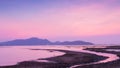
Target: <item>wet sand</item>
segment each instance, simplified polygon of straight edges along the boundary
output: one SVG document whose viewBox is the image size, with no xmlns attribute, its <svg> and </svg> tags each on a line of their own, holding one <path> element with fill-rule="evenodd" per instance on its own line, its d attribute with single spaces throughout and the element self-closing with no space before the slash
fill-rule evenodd
<svg viewBox="0 0 120 68">
<path fill-rule="evenodd" d="M 99 56 L 92 54 L 87 53 L 77 52 L 65 50 L 60 50 L 56 49 L 58 50 L 52 49 L 46 49 L 50 51 L 52 50 L 53 51 L 58 51 L 67 53 L 61 56 L 51 57 L 52 58 L 38 59 L 41 60 L 45 60 L 54 61 L 52 62 L 41 62 L 31 61 L 27 61 L 21 62 L 16 65 L 10 66 L 6 66 L 0 67 L 1 68 L 68 68 L 74 65 L 79 64 L 84 64 L 94 62 L 101 60 L 106 59 L 106 57 Z M 33 49 L 36 50 L 40 50 L 38 49 Z"/>
<path fill-rule="evenodd" d="M 0 68 L 120 68 L 120 61 L 119 59 L 115 60 L 110 59 L 112 60 L 111 61 L 99 63 L 96 64 L 95 62 L 98 62 L 103 61 L 107 59 L 109 59 L 109 55 L 108 57 L 103 55 L 102 57 L 102 55 L 98 55 L 90 53 L 80 52 L 75 50 L 71 50 L 71 52 L 68 48 L 68 50 L 58 49 L 41 49 L 43 50 L 47 50 L 51 52 L 58 51 L 63 52 L 66 54 L 59 56 L 52 57 L 48 58 L 40 59 L 38 60 L 47 60 L 47 62 L 30 61 L 25 61 L 21 62 L 16 65 L 10 66 L 0 66 Z M 105 47 L 88 47 L 87 49 L 87 46 L 85 50 L 89 51 L 98 52 L 104 53 L 108 53 L 112 55 L 113 54 L 114 56 L 114 54 L 118 56 L 119 58 L 120 56 L 120 52 L 112 51 L 107 51 L 107 49 L 120 49 L 120 46 L 109 46 Z M 33 50 L 42 50 L 40 49 L 30 49 Z M 114 57 L 116 58 L 115 55 Z M 77 65 L 79 66 L 74 66 Z"/>
<path fill-rule="evenodd" d="M 116 59 L 118 60 L 107 62 L 108 63 L 95 64 L 83 66 L 77 67 L 78 68 L 120 68 L 120 59 Z M 105 48 L 88 48 L 85 50 L 87 50 L 98 52 L 107 53 L 116 54 L 119 58 L 120 56 L 120 52 L 118 51 L 110 51 L 107 49 L 115 49 L 113 50 L 119 49 L 120 51 L 120 46 L 108 46 Z"/>
</svg>

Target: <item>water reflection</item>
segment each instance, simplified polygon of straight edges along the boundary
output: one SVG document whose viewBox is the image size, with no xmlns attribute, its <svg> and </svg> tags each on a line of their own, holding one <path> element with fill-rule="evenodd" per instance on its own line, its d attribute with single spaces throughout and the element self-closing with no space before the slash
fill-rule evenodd
<svg viewBox="0 0 120 68">
<path fill-rule="evenodd" d="M 25 46 L 21 47 L 23 46 L 12 46 L 10 47 L 0 47 L 0 59 L 1 63 L 0 61 L 0 66 L 13 65 L 14 65 L 19 62 L 24 61 L 32 61 L 30 60 L 34 61 L 38 59 L 39 58 L 46 58 L 56 56 L 63 55 L 64 53 L 56 51 L 52 52 L 44 50 L 31 50 L 26 48 L 30 48 Z M 31 48 L 42 48 L 40 47 L 29 47 Z"/>
</svg>

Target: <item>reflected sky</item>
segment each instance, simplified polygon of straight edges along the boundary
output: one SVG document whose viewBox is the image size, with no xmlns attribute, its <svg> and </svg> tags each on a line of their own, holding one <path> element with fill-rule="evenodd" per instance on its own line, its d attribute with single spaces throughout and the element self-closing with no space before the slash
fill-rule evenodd
<svg viewBox="0 0 120 68">
<path fill-rule="evenodd" d="M 18 62 L 27 61 L 37 61 L 39 60 L 37 59 L 52 57 L 61 55 L 66 54 L 61 52 L 56 51 L 50 52 L 51 51 L 41 50 L 31 50 L 26 48 L 29 48 L 25 46 L 23 47 L 15 46 L 11 47 L 13 46 L 9 47 L 0 47 L 0 61 L 1 59 L 0 66 L 14 65 L 18 63 Z M 36 47 L 29 47 L 32 48 L 38 48 Z M 44 62 L 44 60 L 41 61 L 42 62 Z M 41 48 L 40 46 L 39 48 Z M 40 59 L 39 61 L 40 63 Z"/>
</svg>

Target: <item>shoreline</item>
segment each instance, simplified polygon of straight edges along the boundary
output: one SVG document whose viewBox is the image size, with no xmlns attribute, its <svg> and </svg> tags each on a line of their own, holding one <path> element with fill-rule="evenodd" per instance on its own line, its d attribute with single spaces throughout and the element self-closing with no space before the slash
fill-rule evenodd
<svg viewBox="0 0 120 68">
<path fill-rule="evenodd" d="M 0 66 L 0 68 L 17 68 L 15 67 L 20 68 L 25 68 L 23 67 L 27 68 L 25 67 L 32 68 L 37 68 L 35 67 L 44 68 L 65 68 L 70 67 L 77 64 L 83 64 L 99 61 L 105 59 L 106 59 L 106 57 L 94 55 L 94 54 L 85 53 L 72 51 L 65 50 L 61 50 L 55 49 L 57 50 L 53 49 L 48 49 L 46 50 L 50 50 L 63 52 L 67 53 L 61 56 L 57 56 L 49 58 L 39 59 L 40 60 L 44 60 L 53 61 L 57 63 L 48 62 L 47 64 L 47 62 L 43 62 L 29 61 L 25 61 L 21 62 L 16 65 L 8 66 Z"/>
<path fill-rule="evenodd" d="M 120 46 L 108 46 L 105 48 L 88 48 L 84 50 L 88 50 L 98 52 L 107 53 L 116 54 L 119 58 L 119 59 L 105 63 L 96 64 L 83 66 L 77 67 L 80 68 L 119 68 L 120 66 L 120 52 L 110 51 L 105 50 L 108 49 L 120 49 Z"/>
<path fill-rule="evenodd" d="M 110 57 L 101 56 L 93 53 L 93 54 L 86 52 L 74 51 L 74 47 L 73 50 L 70 51 L 69 49 L 65 50 L 61 49 L 29 49 L 32 50 L 46 50 L 52 52 L 57 51 L 66 53 L 64 55 L 56 56 L 48 58 L 38 59 L 39 60 L 47 60 L 48 62 L 31 61 L 25 61 L 21 62 L 16 65 L 6 66 L 0 66 L 0 68 L 117 68 L 117 66 L 120 67 L 120 59 L 112 61 L 105 62 L 99 63 L 96 64 L 96 62 L 102 61 L 103 59 L 103 61 L 109 58 Z M 106 53 L 115 54 L 120 57 L 120 52 L 108 51 L 105 49 L 120 49 L 120 46 L 106 46 L 106 48 L 98 48 L 100 47 L 96 48 L 92 47 L 93 48 L 86 48 L 82 50 L 84 50 L 96 52 Z"/>
</svg>

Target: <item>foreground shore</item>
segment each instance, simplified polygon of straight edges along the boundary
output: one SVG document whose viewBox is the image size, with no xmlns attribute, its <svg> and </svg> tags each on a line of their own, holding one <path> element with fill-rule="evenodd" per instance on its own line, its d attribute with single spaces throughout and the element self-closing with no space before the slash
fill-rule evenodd
<svg viewBox="0 0 120 68">
<path fill-rule="evenodd" d="M 57 56 L 48 58 L 40 59 L 38 60 L 46 60 L 49 62 L 45 62 L 31 61 L 25 61 L 21 62 L 16 65 L 8 66 L 0 66 L 0 68 L 72 68 L 72 66 L 77 65 L 79 66 L 73 68 L 119 68 L 120 66 L 120 61 L 119 59 L 117 60 L 105 63 L 96 64 L 92 64 L 92 63 L 107 59 L 109 57 L 99 56 L 94 54 L 79 52 L 67 50 L 53 49 L 41 49 L 43 50 L 47 50 L 51 52 L 57 51 L 64 52 L 65 54 L 61 56 Z M 86 48 L 85 50 L 97 52 L 108 53 L 115 54 L 120 57 L 120 52 L 110 51 L 105 50 L 108 49 L 120 49 L 120 46 L 108 46 L 105 48 L 98 48 L 100 47 L 96 48 L 92 47 L 90 48 Z M 42 50 L 40 49 L 30 49 L 33 50 Z M 83 64 L 80 66 L 78 65 Z M 86 65 L 87 64 L 89 65 Z"/>
<path fill-rule="evenodd" d="M 120 59 L 117 60 L 105 63 L 97 64 L 89 65 L 77 67 L 78 68 L 120 68 Z M 107 53 L 116 54 L 119 58 L 120 56 L 120 51 L 108 51 L 106 50 L 112 49 L 116 50 L 120 50 L 120 46 L 108 46 L 105 48 L 88 48 L 85 50 L 87 50 L 98 52 Z"/>
</svg>

